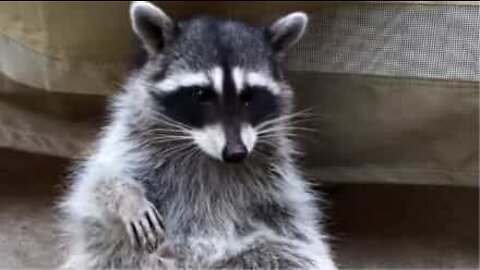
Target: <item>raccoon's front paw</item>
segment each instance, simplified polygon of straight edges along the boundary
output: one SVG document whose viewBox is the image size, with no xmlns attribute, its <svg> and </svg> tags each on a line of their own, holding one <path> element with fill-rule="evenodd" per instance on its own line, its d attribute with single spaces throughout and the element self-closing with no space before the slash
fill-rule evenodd
<svg viewBox="0 0 480 270">
<path fill-rule="evenodd" d="M 137 248 L 146 249 L 149 253 L 153 253 L 157 248 L 160 245 L 165 241 L 165 230 L 162 219 L 154 205 L 144 198 L 141 203 L 126 206 L 121 212 L 121 218 L 126 228 L 131 244 Z"/>
</svg>

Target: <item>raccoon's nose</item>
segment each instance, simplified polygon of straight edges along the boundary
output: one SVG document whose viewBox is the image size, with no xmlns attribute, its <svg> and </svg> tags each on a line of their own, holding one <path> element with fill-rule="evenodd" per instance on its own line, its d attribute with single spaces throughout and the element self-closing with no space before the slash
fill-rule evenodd
<svg viewBox="0 0 480 270">
<path fill-rule="evenodd" d="M 239 143 L 231 143 L 230 145 L 228 142 L 222 153 L 223 160 L 226 162 L 239 162 L 243 160 L 247 157 L 248 151 L 246 147 L 243 144 Z"/>
</svg>

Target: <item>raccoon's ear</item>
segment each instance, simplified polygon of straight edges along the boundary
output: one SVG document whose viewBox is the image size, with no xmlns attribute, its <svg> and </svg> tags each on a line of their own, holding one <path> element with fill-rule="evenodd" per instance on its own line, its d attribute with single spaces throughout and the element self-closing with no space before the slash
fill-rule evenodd
<svg viewBox="0 0 480 270">
<path fill-rule="evenodd" d="M 299 39 L 303 36 L 305 30 L 308 23 L 308 17 L 305 13 L 301 12 L 294 12 L 282 17 L 276 21 L 267 28 L 267 36 L 272 45 L 274 52 L 279 53 L 284 53 L 290 48 L 297 43 Z"/>
<path fill-rule="evenodd" d="M 147 1 L 134 1 L 130 7 L 130 17 L 133 29 L 136 35 L 139 37 L 149 54 L 156 54 L 160 52 L 172 41 L 175 28 L 175 22 L 159 8 Z"/>
</svg>

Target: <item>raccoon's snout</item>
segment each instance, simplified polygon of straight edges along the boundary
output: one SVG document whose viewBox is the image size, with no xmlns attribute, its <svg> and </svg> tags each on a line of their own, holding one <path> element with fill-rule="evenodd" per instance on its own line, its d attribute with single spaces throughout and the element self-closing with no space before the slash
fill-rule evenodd
<svg viewBox="0 0 480 270">
<path fill-rule="evenodd" d="M 227 143 L 227 144 L 222 152 L 222 157 L 225 162 L 239 162 L 243 160 L 247 157 L 248 153 L 248 151 L 246 147 L 243 143 L 239 142 L 235 142 L 231 143 Z"/>
<path fill-rule="evenodd" d="M 243 160 L 248 156 L 249 150 L 245 144 L 244 140 L 242 137 L 241 130 L 242 128 L 239 122 L 234 121 L 230 121 L 230 123 L 224 123 L 224 127 L 226 139 L 226 143 L 224 148 L 222 151 L 222 157 L 223 161 L 228 163 L 235 162 L 239 162 Z"/>
<path fill-rule="evenodd" d="M 191 135 L 195 144 L 205 153 L 213 158 L 226 163 L 240 162 L 247 158 L 249 154 L 253 151 L 257 138 L 257 134 L 251 125 L 244 124 L 240 128 L 232 126 L 226 127 L 220 124 L 213 124 L 200 129 L 195 129 L 191 131 Z"/>
</svg>

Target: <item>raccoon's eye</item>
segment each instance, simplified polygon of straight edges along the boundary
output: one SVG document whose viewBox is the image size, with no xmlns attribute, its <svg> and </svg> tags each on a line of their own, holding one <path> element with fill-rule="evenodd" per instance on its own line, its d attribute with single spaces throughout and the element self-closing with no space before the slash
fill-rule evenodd
<svg viewBox="0 0 480 270">
<path fill-rule="evenodd" d="M 213 101 L 215 98 L 215 94 L 211 89 L 200 87 L 195 87 L 193 90 L 193 94 L 194 98 L 203 103 L 205 103 Z"/>
<path fill-rule="evenodd" d="M 244 104 L 246 106 L 250 105 L 253 99 L 253 91 L 249 90 L 248 90 L 241 92 L 240 98 Z"/>
<path fill-rule="evenodd" d="M 248 86 L 241 92 L 240 97 L 240 98 L 246 107 L 250 105 L 257 100 L 263 95 L 260 94 L 268 91 L 263 87 L 259 86 Z"/>
</svg>

